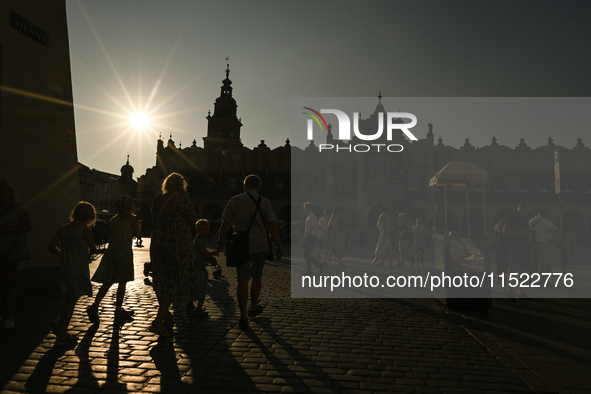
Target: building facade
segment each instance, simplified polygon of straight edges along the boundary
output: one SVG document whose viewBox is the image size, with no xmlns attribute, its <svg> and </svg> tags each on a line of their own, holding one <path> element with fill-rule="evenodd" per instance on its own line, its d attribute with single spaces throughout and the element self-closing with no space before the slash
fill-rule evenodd
<svg viewBox="0 0 591 394">
<path fill-rule="evenodd" d="M 150 211 L 153 198 L 161 189 L 162 182 L 171 172 L 181 173 L 187 179 L 189 195 L 201 217 L 215 221 L 219 219 L 228 200 L 243 191 L 243 179 L 250 174 L 256 174 L 261 178 L 263 183 L 261 194 L 270 199 L 279 220 L 290 221 L 290 167 L 291 146 L 288 138 L 284 146 L 269 148 L 262 139 L 260 144 L 252 149 L 244 146 L 241 141 L 242 121 L 237 115 L 237 105 L 232 93 L 232 82 L 229 78 L 230 71 L 228 66 L 219 97 L 215 101 L 213 115 L 210 111 L 207 116 L 207 132 L 203 140 L 203 147 L 196 145 L 198 140 L 194 139 L 192 145 L 184 148 L 174 142 L 171 136 L 166 142 L 161 135 L 156 144 L 156 164 L 138 179 L 138 195 L 142 218 L 147 229 L 151 227 L 151 219 Z"/>
<path fill-rule="evenodd" d="M 513 148 L 501 145 L 493 135 L 490 144 L 476 149 L 467 138 L 464 145 L 458 148 L 445 145 L 440 137 L 436 140 L 433 125 L 429 124 L 423 138 L 413 142 L 406 140 L 400 130 L 394 130 L 392 141 L 380 140 L 371 143 L 399 144 L 404 147 L 403 153 L 395 154 L 371 152 L 363 153 L 330 150 L 320 153 L 313 140 L 307 148 L 292 147 L 292 169 L 294 217 L 301 214 L 299 208 L 304 201 L 316 202 L 318 215 L 324 207 L 341 212 L 341 220 L 352 226 L 374 226 L 380 213 L 388 212 L 394 217 L 403 211 L 412 219 L 419 217 L 426 219 L 433 214 L 433 202 L 443 202 L 442 192 L 434 195 L 428 181 L 450 161 L 468 161 L 487 171 L 489 178 L 485 185 L 487 231 L 489 235 L 497 213 L 515 210 L 519 201 L 530 200 L 533 208 L 546 208 L 555 222 L 558 218 L 558 198 L 554 189 L 554 151 L 558 149 L 560 156 L 562 201 L 565 230 L 574 234 L 578 241 L 587 240 L 591 215 L 591 152 L 579 137 L 572 148 L 556 146 L 550 137 L 547 144 L 536 148 L 529 147 L 523 139 Z M 471 191 L 468 196 L 470 204 L 470 227 L 475 235 L 484 233 L 484 216 L 481 191 Z M 449 196 L 449 212 L 459 229 L 467 230 L 466 194 Z M 377 107 L 372 115 L 360 121 L 359 128 L 363 134 L 372 134 L 378 127 L 378 113 L 385 112 L 379 95 Z M 348 145 L 348 142 L 334 140 L 329 124 L 326 140 L 320 143 Z M 353 139 L 350 144 L 364 143 Z"/>
<path fill-rule="evenodd" d="M 96 211 L 111 214 L 117 213 L 115 202 L 119 196 L 128 195 L 137 199 L 138 186 L 137 182 L 133 178 L 134 168 L 129 164 L 129 155 L 126 163 L 122 166 L 120 175 L 112 174 L 95 169 L 91 169 L 83 164 L 79 163 L 79 175 L 80 181 L 81 199 L 94 205 Z"/>
<path fill-rule="evenodd" d="M 68 36 L 65 1 L 59 0 L 49 2 L 40 0 L 21 1 L 17 0 L 3 0 L 0 4 L 0 120 L 0 177 L 9 179 L 14 186 L 19 198 L 27 206 L 34 228 L 27 236 L 32 259 L 28 262 L 21 262 L 19 275 L 21 279 L 20 291 L 32 297 L 49 289 L 57 289 L 57 271 L 60 260 L 47 251 L 47 245 L 61 224 L 66 222 L 71 211 L 80 198 L 76 142 Z"/>
</svg>

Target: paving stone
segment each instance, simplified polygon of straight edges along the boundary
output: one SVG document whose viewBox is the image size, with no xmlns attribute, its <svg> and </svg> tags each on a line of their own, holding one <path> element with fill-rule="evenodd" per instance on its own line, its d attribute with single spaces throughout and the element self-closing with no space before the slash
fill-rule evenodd
<svg viewBox="0 0 591 394">
<path fill-rule="evenodd" d="M 281 388 L 281 392 L 284 393 L 308 393 L 309 391 L 310 390 L 306 387 L 302 386 L 284 386 Z"/>
<path fill-rule="evenodd" d="M 237 327 L 236 280 L 235 271 L 224 267 L 223 256 L 220 262 L 224 268 L 225 281 L 209 281 L 206 305 L 211 317 L 203 322 L 190 321 L 186 316 L 183 303 L 172 304 L 175 336 L 164 340 L 147 330 L 157 311 L 157 302 L 151 287 L 145 285 L 141 274 L 128 284 L 124 306 L 135 311 L 134 321 L 113 332 L 114 290 L 110 289 L 101 306 L 101 323 L 97 328 L 88 322 L 85 309 L 92 301 L 92 297 L 83 297 L 77 302 L 70 329 L 78 332 L 82 340 L 76 345 L 59 353 L 52 347 L 55 340 L 49 332 L 50 322 L 58 315 L 64 302 L 60 298 L 50 299 L 30 308 L 30 317 L 19 317 L 19 324 L 37 328 L 37 334 L 11 333 L 18 341 L 0 335 L 0 348 L 15 361 L 0 365 L 0 386 L 6 392 L 27 392 L 26 382 L 35 376 L 46 385 L 40 392 L 74 392 L 223 393 L 227 392 L 364 393 L 389 391 L 426 393 L 477 390 L 527 392 L 528 388 L 508 366 L 509 362 L 502 363 L 460 325 L 451 319 L 445 309 L 434 300 L 355 300 L 354 309 L 347 299 L 304 299 L 290 298 L 290 260 L 265 266 L 265 279 L 260 299 L 266 308 L 260 317 L 251 321 L 250 329 L 245 333 Z M 136 274 L 143 271 L 143 262 L 149 261 L 148 247 L 134 250 Z"/>
</svg>

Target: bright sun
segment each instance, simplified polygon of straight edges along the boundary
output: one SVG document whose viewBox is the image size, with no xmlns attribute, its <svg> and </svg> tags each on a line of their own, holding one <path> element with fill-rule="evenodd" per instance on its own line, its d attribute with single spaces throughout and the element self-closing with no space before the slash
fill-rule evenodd
<svg viewBox="0 0 591 394">
<path fill-rule="evenodd" d="M 134 114 L 133 114 L 130 119 L 131 124 L 133 128 L 139 131 L 140 131 L 144 130 L 148 128 L 150 124 L 150 120 L 147 114 L 139 112 Z"/>
</svg>

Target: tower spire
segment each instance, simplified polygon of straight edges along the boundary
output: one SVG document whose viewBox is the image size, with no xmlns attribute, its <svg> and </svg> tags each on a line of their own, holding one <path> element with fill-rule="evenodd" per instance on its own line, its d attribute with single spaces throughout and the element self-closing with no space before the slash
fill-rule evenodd
<svg viewBox="0 0 591 394">
<path fill-rule="evenodd" d="M 229 56 L 225 58 L 226 62 L 226 77 L 222 82 L 221 92 L 219 97 L 215 101 L 213 114 L 208 113 L 207 117 L 208 122 L 207 137 L 204 137 L 204 149 L 207 150 L 214 147 L 219 147 L 225 149 L 237 146 L 242 146 L 240 142 L 240 129 L 242 125 L 241 120 L 237 116 L 237 105 L 235 100 L 232 96 L 232 82 L 229 78 L 230 71 L 229 64 Z"/>
<path fill-rule="evenodd" d="M 232 97 L 232 88 L 231 86 L 232 82 L 229 78 L 230 71 L 229 66 L 229 56 L 224 59 L 227 61 L 227 67 L 225 71 L 226 75 L 226 77 L 222 82 L 223 84 L 221 88 L 221 97 Z"/>
</svg>

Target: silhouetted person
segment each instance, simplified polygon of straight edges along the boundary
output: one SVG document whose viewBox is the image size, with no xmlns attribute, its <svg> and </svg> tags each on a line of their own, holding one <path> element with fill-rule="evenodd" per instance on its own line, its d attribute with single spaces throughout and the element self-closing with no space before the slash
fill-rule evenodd
<svg viewBox="0 0 591 394">
<path fill-rule="evenodd" d="M 331 213 L 329 209 L 325 209 L 322 217 L 318 221 L 317 230 L 317 234 L 318 248 L 316 252 L 316 260 L 319 260 L 322 254 L 322 263 L 326 260 L 327 255 L 327 251 L 325 247 L 323 242 L 324 238 L 328 233 L 328 222 L 330 218 Z"/>
<path fill-rule="evenodd" d="M 154 290 L 157 296 L 159 305 L 157 315 L 148 330 L 165 337 L 172 335 L 172 331 L 164 326 L 172 322 L 173 316 L 169 310 L 171 303 L 200 297 L 202 289 L 194 262 L 195 256 L 192 243 L 192 231 L 198 216 L 188 195 L 186 182 L 183 176 L 177 173 L 171 173 L 162 183 L 162 193 L 155 197 L 154 208 L 156 219 L 151 241 L 150 251 Z"/>
<path fill-rule="evenodd" d="M 507 275 L 509 267 L 509 249 L 507 246 L 503 232 L 506 215 L 505 213 L 499 213 L 497 216 L 497 222 L 494 227 L 493 236 L 498 237 L 499 245 L 493 246 L 496 251 L 497 278 L 502 274 Z"/>
<path fill-rule="evenodd" d="M 111 220 L 109 224 L 110 230 L 110 238 L 108 248 L 91 280 L 102 284 L 95 298 L 94 302 L 87 310 L 90 321 L 94 323 L 99 323 L 99 305 L 113 284 L 118 282 L 118 287 L 115 308 L 115 320 L 130 319 L 134 315 L 134 310 L 126 310 L 122 308 L 127 282 L 134 281 L 134 269 L 132 245 L 133 237 L 140 238 L 140 230 L 137 218 L 135 214 L 135 206 L 136 200 L 127 195 L 119 197 L 116 201 L 116 205 L 119 211 Z"/>
<path fill-rule="evenodd" d="M 547 211 L 544 209 L 538 209 L 537 216 L 529 220 L 529 230 L 535 232 L 536 242 L 532 244 L 532 259 L 534 272 L 550 273 L 552 272 L 551 263 L 551 245 L 560 241 L 560 233 L 557 227 L 547 219 Z"/>
<path fill-rule="evenodd" d="M 238 302 L 240 309 L 240 316 L 239 327 L 244 330 L 248 328 L 248 317 L 255 317 L 262 313 L 263 307 L 258 304 L 258 298 L 261 289 L 263 268 L 265 264 L 265 259 L 269 250 L 267 226 L 277 246 L 276 257 L 278 261 L 282 257 L 283 251 L 278 229 L 276 223 L 276 217 L 273 211 L 269 200 L 258 194 L 262 184 L 261 179 L 256 175 L 251 174 L 244 179 L 244 188 L 245 192 L 232 198 L 226 206 L 222 215 L 223 221 L 218 236 L 218 253 L 223 250 L 228 229 L 233 224 L 235 231 L 247 233 L 251 220 L 254 215 L 254 221 L 249 233 L 249 252 L 251 260 L 243 263 L 236 267 L 238 280 L 237 293 Z M 248 284 L 252 277 L 252 283 L 250 288 L 251 304 L 250 309 L 247 313 L 248 293 Z M 255 216 L 257 200 L 260 205 L 260 213 Z M 266 223 L 261 219 L 264 214 Z"/>
<path fill-rule="evenodd" d="M 17 235 L 32 231 L 32 223 L 28 211 L 24 205 L 18 200 L 17 195 L 11 183 L 5 179 L 0 179 L 0 270 L 2 285 L 2 289 L 4 293 L 5 306 L 3 323 L 3 328 L 11 329 L 15 327 L 14 312 L 18 290 L 18 260 L 10 256 L 10 252 Z"/>
<path fill-rule="evenodd" d="M 55 346 L 76 343 L 79 339 L 76 334 L 72 334 L 67 331 L 77 300 L 83 295 L 92 296 L 93 292 L 89 273 L 90 255 L 98 253 L 89 226 L 96 222 L 96 211 L 92 204 L 80 201 L 70 215 L 70 222 L 60 227 L 47 248 L 50 252 L 60 257 L 61 263 L 59 277 L 59 287 L 62 295 L 67 299 L 61 315 L 52 324 L 52 331 L 56 338 Z M 56 246 L 61 242 L 61 249 Z"/>
<path fill-rule="evenodd" d="M 303 248 L 303 254 L 306 261 L 307 269 L 305 275 L 312 275 L 312 265 L 319 267 L 320 274 L 322 272 L 323 264 L 317 261 L 317 259 L 312 256 L 312 250 L 317 241 L 317 230 L 318 222 L 312 210 L 312 204 L 307 201 L 304 205 L 304 212 L 307 216 L 305 222 L 305 233 L 299 243 L 304 245 Z M 328 231 L 328 224 L 327 229 Z"/>
<path fill-rule="evenodd" d="M 412 229 L 406 221 L 406 215 L 403 213 L 399 213 L 399 221 L 400 223 L 397 229 L 399 248 L 399 263 L 396 265 L 404 266 L 405 257 L 408 257 L 412 263 L 413 257 L 413 247 L 412 243 L 413 239 L 412 233 Z"/>
<path fill-rule="evenodd" d="M 511 273 L 517 273 L 519 278 L 519 273 L 528 272 L 531 270 L 530 257 L 530 243 L 529 239 L 530 235 L 528 215 L 531 209 L 529 201 L 523 201 L 519 203 L 517 210 L 509 214 L 505 220 L 503 229 L 504 239 L 508 245 L 511 258 L 510 269 Z M 518 297 L 522 298 L 526 297 L 525 293 L 518 286 Z M 509 293 L 512 294 L 511 287 L 508 287 Z"/>
</svg>

